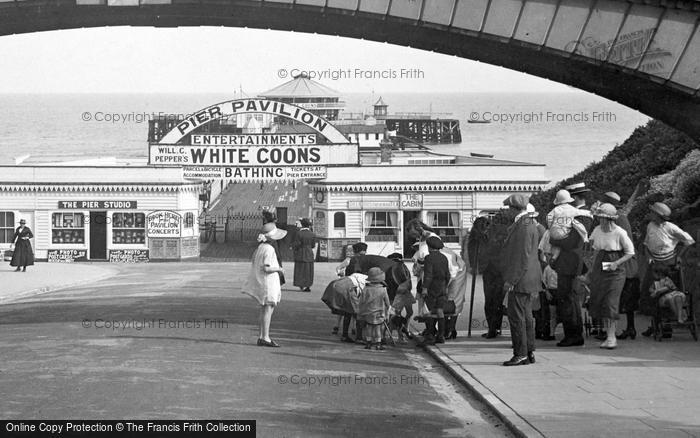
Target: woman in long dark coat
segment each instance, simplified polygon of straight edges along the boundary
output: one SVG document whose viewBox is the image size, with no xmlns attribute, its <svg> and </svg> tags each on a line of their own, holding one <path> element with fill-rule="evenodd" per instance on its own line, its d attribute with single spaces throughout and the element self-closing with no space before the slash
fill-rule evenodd
<svg viewBox="0 0 700 438">
<path fill-rule="evenodd" d="M 19 271 L 22 267 L 22 271 L 26 271 L 26 267 L 34 264 L 34 254 L 29 239 L 33 238 L 33 234 L 29 228 L 25 226 L 26 220 L 22 219 L 19 226 L 16 230 L 12 242 L 14 245 L 14 250 L 10 265 L 16 267 L 15 271 Z"/>
<path fill-rule="evenodd" d="M 310 292 L 310 287 L 313 283 L 314 273 L 314 256 L 313 249 L 316 244 L 316 237 L 310 229 L 311 223 L 309 219 L 303 218 L 299 220 L 300 229 L 296 234 L 292 246 L 294 257 L 294 277 L 293 284 L 305 292 Z"/>
</svg>

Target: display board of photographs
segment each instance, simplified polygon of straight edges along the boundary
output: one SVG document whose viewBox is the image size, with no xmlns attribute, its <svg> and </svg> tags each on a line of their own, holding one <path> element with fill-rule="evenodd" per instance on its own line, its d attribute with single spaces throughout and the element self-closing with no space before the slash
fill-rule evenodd
<svg viewBox="0 0 700 438">
<path fill-rule="evenodd" d="M 52 244 L 85 244 L 85 232 L 84 228 L 85 224 L 84 215 L 81 213 L 54 213 L 52 216 Z"/>
</svg>

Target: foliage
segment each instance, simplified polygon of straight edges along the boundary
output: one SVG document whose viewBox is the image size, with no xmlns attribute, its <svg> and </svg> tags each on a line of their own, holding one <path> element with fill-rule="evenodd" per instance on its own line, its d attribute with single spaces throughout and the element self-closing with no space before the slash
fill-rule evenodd
<svg viewBox="0 0 700 438">
<path fill-rule="evenodd" d="M 636 233 L 640 231 L 649 205 L 657 201 L 668 202 L 672 208 L 682 210 L 684 206 L 697 200 L 700 194 L 700 146 L 686 135 L 675 130 L 656 120 L 651 120 L 644 126 L 638 127 L 627 140 L 610 151 L 601 161 L 592 163 L 579 173 L 558 183 L 553 188 L 535 195 L 530 200 L 538 211 L 545 213 L 552 209 L 555 192 L 569 184 L 584 182 L 592 191 L 595 199 L 607 191 L 614 191 L 622 197 L 624 204 L 640 182 L 652 179 L 652 187 L 650 191 L 637 199 L 630 212 L 630 221 Z"/>
</svg>

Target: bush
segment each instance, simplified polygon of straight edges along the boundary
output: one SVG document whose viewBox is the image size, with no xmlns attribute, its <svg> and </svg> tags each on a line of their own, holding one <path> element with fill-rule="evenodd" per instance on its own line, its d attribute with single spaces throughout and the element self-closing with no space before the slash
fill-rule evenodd
<svg viewBox="0 0 700 438">
<path fill-rule="evenodd" d="M 630 221 L 634 231 L 639 232 L 644 222 L 644 217 L 651 203 L 659 201 L 668 201 L 672 203 L 685 203 L 694 202 L 700 194 L 700 147 L 688 136 L 675 130 L 656 120 L 651 120 L 644 126 L 638 127 L 627 140 L 610 151 L 601 161 L 592 163 L 579 173 L 556 184 L 556 186 L 533 196 L 530 201 L 540 213 L 540 220 L 553 208 L 552 202 L 557 191 L 569 184 L 584 182 L 593 191 L 596 198 L 608 191 L 614 191 L 622 197 L 624 203 L 630 196 L 641 181 L 653 178 L 652 191 L 645 196 L 638 198 L 630 213 Z M 677 173 L 672 172 L 680 166 Z"/>
</svg>

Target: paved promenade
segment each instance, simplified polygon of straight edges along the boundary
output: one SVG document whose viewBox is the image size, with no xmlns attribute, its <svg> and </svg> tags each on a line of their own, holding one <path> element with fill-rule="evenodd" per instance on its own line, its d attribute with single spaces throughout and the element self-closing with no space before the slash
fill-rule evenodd
<svg viewBox="0 0 700 438">
<path fill-rule="evenodd" d="M 616 351 L 598 349 L 599 341 L 589 337 L 583 347 L 557 348 L 554 342 L 537 341 L 536 364 L 517 367 L 504 367 L 500 364 L 511 357 L 510 342 L 507 329 L 502 337 L 490 340 L 481 337 L 483 316 L 483 294 L 478 284 L 474 314 L 476 328 L 468 339 L 466 308 L 458 323 L 459 337 L 454 341 L 427 349 L 472 391 L 498 411 L 504 420 L 520 436 L 547 437 L 700 437 L 700 342 L 694 342 L 688 332 L 676 330 L 672 338 L 658 342 L 638 335 L 637 340 L 619 341 Z M 12 272 L 9 267 L 0 272 L 0 304 L 42 293 L 49 299 L 53 290 L 77 283 L 88 283 L 115 274 L 131 276 L 136 274 L 124 272 L 128 267 L 103 264 L 55 265 L 40 263 L 25 274 Z M 316 263 L 317 281 L 308 299 L 317 303 L 327 282 L 332 276 L 333 263 Z M 222 269 L 221 264 L 200 263 L 194 278 L 211 278 L 210 272 Z M 329 330 L 333 319 L 322 305 L 318 309 L 319 326 L 311 330 Z M 248 263 L 231 263 L 232 272 L 244 272 Z M 638 333 L 648 326 L 647 318 L 637 317 Z M 137 272 L 157 268 L 153 265 L 138 267 Z M 292 273 L 292 263 L 285 263 L 285 268 Z M 31 301 L 44 300 L 40 297 L 31 297 Z"/>
<path fill-rule="evenodd" d="M 481 338 L 482 331 L 473 332 L 470 339 L 463 330 L 457 340 L 428 348 L 431 353 L 491 405 L 524 436 L 533 437 L 700 437 L 700 343 L 694 342 L 688 331 L 676 330 L 672 338 L 658 342 L 640 335 L 634 340 L 619 341 L 617 350 L 603 350 L 598 347 L 600 342 L 591 337 L 583 347 L 556 348 L 555 342 L 537 341 L 536 364 L 516 367 L 504 367 L 500 364 L 511 357 L 510 340 L 508 335 L 491 340 Z M 644 329 L 647 325 L 647 318 L 637 317 L 637 327 Z"/>
<path fill-rule="evenodd" d="M 27 267 L 27 272 L 15 272 L 8 262 L 4 262 L 0 268 L 0 304 L 20 299 L 30 298 L 68 287 L 89 283 L 110 277 L 118 273 L 120 269 L 120 265 L 105 263 L 46 263 L 38 262 L 33 266 Z"/>
</svg>

